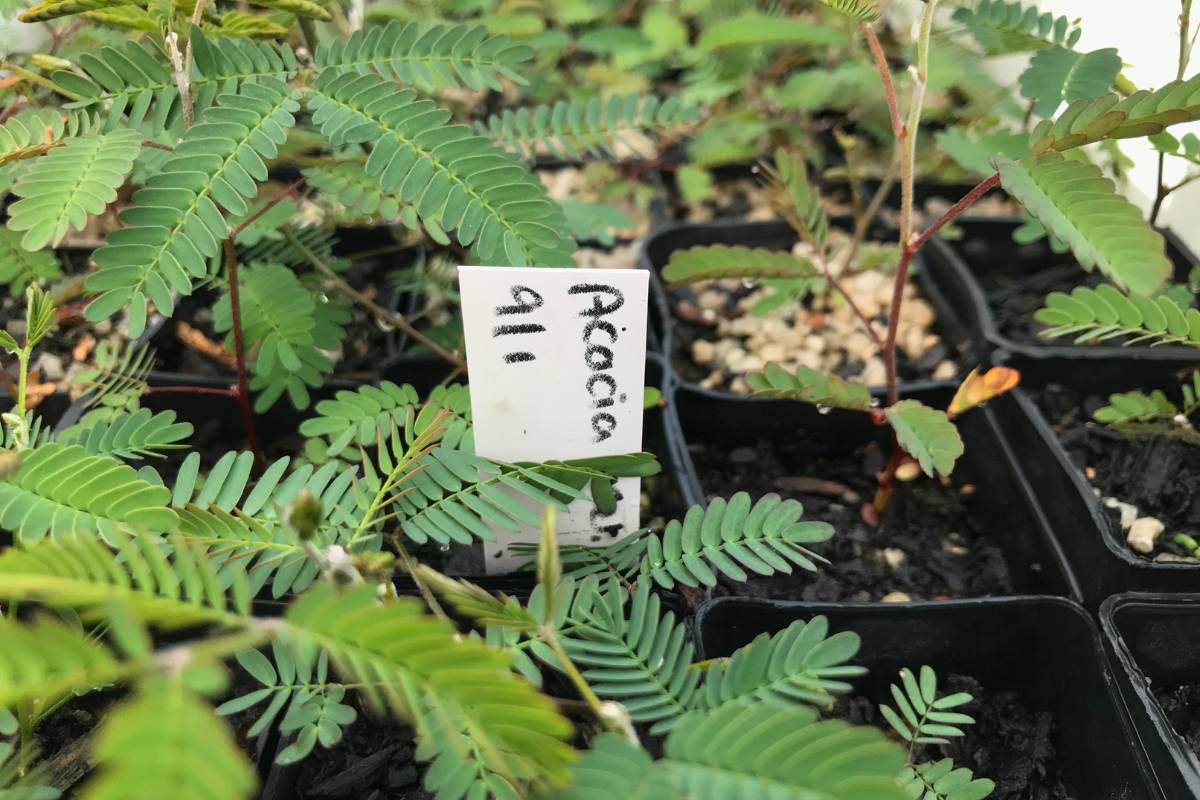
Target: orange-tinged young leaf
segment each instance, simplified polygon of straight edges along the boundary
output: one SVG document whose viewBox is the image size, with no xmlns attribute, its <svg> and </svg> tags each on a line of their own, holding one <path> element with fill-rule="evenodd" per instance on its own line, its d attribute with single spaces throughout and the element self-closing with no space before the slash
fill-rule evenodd
<svg viewBox="0 0 1200 800">
<path fill-rule="evenodd" d="M 994 367 L 981 375 L 978 368 L 974 369 L 961 384 L 948 408 L 948 415 L 952 418 L 997 396 L 1004 394 L 1018 385 L 1020 378 L 1020 371 L 1006 367 Z"/>
</svg>

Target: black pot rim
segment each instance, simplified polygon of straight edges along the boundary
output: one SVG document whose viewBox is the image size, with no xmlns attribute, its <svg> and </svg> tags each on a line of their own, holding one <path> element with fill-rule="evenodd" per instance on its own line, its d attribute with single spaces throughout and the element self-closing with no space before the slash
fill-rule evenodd
<svg viewBox="0 0 1200 800">
<path fill-rule="evenodd" d="M 984 294 L 967 263 L 950 242 L 936 236 L 927 244 L 942 262 L 941 266 L 955 273 L 973 304 L 980 335 L 994 360 L 1003 362 L 1013 355 L 1036 362 L 1063 359 L 1087 360 L 1108 358 L 1153 357 L 1168 361 L 1192 363 L 1200 359 L 1200 353 L 1194 348 L 1177 346 L 1125 347 L 1106 345 L 1033 345 L 1018 342 L 1006 336 L 1000 331 Z M 956 223 L 1009 227 L 1021 224 L 1021 218 L 1014 216 L 988 216 L 966 214 L 956 219 Z M 1198 260 L 1177 235 L 1170 229 L 1160 229 L 1161 233 L 1171 245 L 1189 257 L 1194 264 Z"/>
<path fill-rule="evenodd" d="M 661 354 L 670 365 L 674 343 L 671 306 L 668 295 L 668 289 L 650 256 L 650 247 L 661 238 L 682 231 L 698 227 L 728 230 L 740 228 L 767 231 L 775 229 L 793 231 L 786 221 L 778 217 L 767 220 L 750 220 L 740 218 L 721 218 L 702 223 L 683 221 L 674 221 L 653 229 L 643 240 L 638 255 L 638 267 L 651 272 L 652 302 L 657 308 L 662 327 L 658 339 Z M 693 381 L 684 380 L 671 365 L 679 386 L 713 398 L 761 400 L 726 390 L 705 389 Z M 927 294 L 927 300 L 935 306 L 938 319 L 953 317 L 935 286 L 923 286 L 922 290 Z M 942 381 L 928 378 L 915 381 L 899 381 L 902 391 L 917 391 Z M 923 254 L 918 252 L 913 261 L 916 274 L 921 276 L 929 271 Z M 884 386 L 870 387 L 873 394 L 882 394 L 885 390 Z"/>
<path fill-rule="evenodd" d="M 1200 789 L 1200 758 L 1195 754 L 1168 720 L 1160 704 L 1147 689 L 1150 683 L 1129 648 L 1117 625 L 1115 617 L 1121 611 L 1128 608 L 1167 609 L 1179 608 L 1200 609 L 1200 593 L 1125 592 L 1109 596 L 1100 606 L 1098 615 L 1101 630 L 1109 645 L 1114 665 L 1123 671 L 1161 741 L 1166 745 L 1172 759 L 1181 771 L 1190 768 L 1191 774 L 1185 774 L 1184 778 L 1195 791 Z"/>
<path fill-rule="evenodd" d="M 1099 534 L 1104 546 L 1110 554 L 1128 566 L 1136 569 L 1165 574 L 1171 572 L 1185 573 L 1194 572 L 1200 573 L 1200 564 L 1191 564 L 1180 562 L 1158 562 L 1138 557 L 1114 538 L 1112 529 L 1101 508 L 1093 491 L 1093 487 L 1086 477 L 1071 461 L 1045 417 L 1029 395 L 1018 386 L 1011 393 L 1015 402 L 1020 406 L 1045 444 L 1060 468 L 1066 472 L 1073 488 L 1083 496 L 1091 522 Z"/>
</svg>

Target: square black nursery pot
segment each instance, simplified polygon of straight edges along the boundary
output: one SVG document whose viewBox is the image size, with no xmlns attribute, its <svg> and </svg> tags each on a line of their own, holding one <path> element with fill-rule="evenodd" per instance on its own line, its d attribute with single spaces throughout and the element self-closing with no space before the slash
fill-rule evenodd
<svg viewBox="0 0 1200 800">
<path fill-rule="evenodd" d="M 954 549 L 907 543 L 914 570 L 929 560 L 935 570 L 972 570 L 971 576 L 944 578 L 955 592 L 925 593 L 920 599 L 990 595 L 1042 594 L 1081 599 L 1079 582 L 1064 558 L 1055 533 L 1034 491 L 1016 465 L 1010 444 L 999 430 L 992 407 L 1008 402 L 1003 396 L 956 419 L 966 450 L 955 466 L 952 486 L 942 488 L 963 498 L 956 520 L 975 534 L 962 544 L 972 549 L 962 562 L 941 551 Z M 829 479 L 822 469 L 878 447 L 874 459 L 891 452 L 891 428 L 874 425 L 867 413 L 822 409 L 807 403 L 760 398 L 732 398 L 694 387 L 677 386 L 672 406 L 683 445 L 679 450 L 684 493 L 689 505 L 706 504 L 710 498 L 747 490 L 754 498 L 775 490 L 787 497 L 793 487 L 769 465 L 772 473 L 748 477 L 723 464 L 734 462 L 737 449 L 758 444 L 752 468 L 777 453 L 782 466 L 805 478 Z M 891 589 L 871 583 L 867 598 L 860 587 L 851 593 L 839 587 L 857 585 L 858 575 L 820 565 L 816 574 L 797 572 L 780 588 L 756 588 L 749 594 L 785 600 L 832 600 L 879 599 Z M 863 553 L 836 549 L 856 540 L 845 537 L 841 524 L 858 534 L 856 505 L 845 501 L 836 511 L 830 559 L 833 567 Z M 945 408 L 956 387 L 949 383 L 928 383 L 911 386 L 901 394 L 936 408 Z M 971 577 L 1000 558 L 1006 582 Z M 822 519 L 822 511 L 808 508 L 815 490 L 805 487 L 796 491 L 805 505 L 804 520 Z M 859 481 L 869 480 L 868 492 L 874 489 L 873 475 L 883 464 L 861 470 Z M 861 546 L 890 546 L 891 533 L 884 527 L 884 542 L 872 538 Z M 746 586 L 727 588 L 726 593 L 747 594 Z M 861 492 L 856 503 L 872 496 Z M 789 583 L 799 575 L 806 582 Z"/>
<path fill-rule="evenodd" d="M 825 615 L 832 631 L 849 630 L 859 634 L 863 642 L 855 662 L 868 667 L 868 675 L 852 680 L 854 696 L 866 697 L 874 704 L 892 702 L 888 687 L 902 667 L 933 666 L 943 686 L 950 676 L 961 675 L 978 681 L 984 691 L 982 703 L 1001 692 L 1044 721 L 1049 714 L 1053 767 L 1077 800 L 1147 800 L 1163 797 L 1155 791 L 1135 735 L 1107 665 L 1096 625 L 1082 608 L 1066 599 L 1046 597 L 1015 597 L 905 604 L 845 604 L 789 603 L 722 598 L 703 605 L 696 616 L 699 658 L 725 657 L 760 634 L 778 632 L 794 621 Z M 988 774 L 978 764 L 958 763 L 974 769 L 979 776 L 998 780 L 996 796 L 1018 797 L 1006 791 L 1004 774 Z M 1020 798 L 1044 796 L 1021 793 Z"/>
<path fill-rule="evenodd" d="M 1031 392 L 1018 389 L 990 404 L 989 410 L 1008 444 L 1026 483 L 1032 489 L 1081 589 L 1085 605 L 1093 609 L 1110 594 L 1125 591 L 1168 592 L 1195 591 L 1200 589 L 1200 563 L 1164 562 L 1141 556 L 1129 548 L 1119 525 L 1107 512 L 1081 467 L 1075 464 Z M 1141 389 L 1168 388 L 1179 383 L 1169 364 L 1126 357 L 1119 359 L 1096 359 L 1089 362 L 1091 371 L 1084 375 L 1073 373 L 1056 382 L 1083 397 L 1104 397 L 1111 392 Z M 1155 463 L 1144 463 L 1146 477 L 1155 482 L 1182 478 L 1180 474 L 1158 475 L 1155 470 L 1177 470 L 1150 457 Z M 1171 536 L 1169 528 L 1162 536 Z"/>
<path fill-rule="evenodd" d="M 675 252 L 693 247 L 716 245 L 740 246 L 778 251 L 789 251 L 799 241 L 796 232 L 783 220 L 749 221 L 737 219 L 723 219 L 707 223 L 678 223 L 658 229 L 645 240 L 640 257 L 640 266 L 651 272 L 650 328 L 662 354 L 674 365 L 683 385 L 696 385 L 678 365 L 690 362 L 690 348 L 694 335 L 673 314 L 675 300 L 694 298 L 692 287 L 668 288 L 660 274 Z M 928 278 L 923 255 L 919 253 L 913 263 L 910 280 L 916 280 L 923 297 L 937 312 L 933 330 L 946 345 L 943 358 L 961 362 L 961 355 L 970 349 L 966 330 L 942 293 L 942 286 Z M 905 382 L 914 369 L 902 352 L 898 364 L 901 382 Z M 872 239 L 891 242 L 895 234 L 877 222 Z M 845 228 L 851 225 L 849 218 L 837 218 L 833 223 Z M 731 397 L 744 396 L 719 389 L 718 394 Z"/>
<path fill-rule="evenodd" d="M 1036 335 L 1041 326 L 1032 317 L 1050 291 L 1070 291 L 1073 287 L 1102 281 L 1097 271 L 1086 272 L 1070 254 L 1055 254 L 1044 240 L 1027 246 L 1014 243 L 1011 236 L 1022 221 L 1012 217 L 989 218 L 966 215 L 952 223 L 963 235 L 955 242 L 935 236 L 923 250 L 928 278 L 948 304 L 956 326 L 965 331 L 978 349 L 979 359 L 1021 369 L 1023 385 L 1036 386 L 1094 372 L 1105 359 L 1136 358 L 1182 367 L 1195 364 L 1200 358 L 1198 349 L 1180 346 L 1145 346 L 1125 347 L 1115 344 L 1073 344 L 1070 337 L 1042 340 Z M 1187 283 L 1190 269 L 1200 261 L 1173 232 L 1164 229 L 1168 256 L 1175 266 L 1174 281 Z"/>
<path fill-rule="evenodd" d="M 1195 748 L 1200 745 L 1200 594 L 1171 595 L 1128 593 L 1109 597 L 1100 608 L 1100 621 L 1119 687 L 1148 756 L 1150 765 L 1163 797 L 1175 800 L 1200 797 L 1200 763 Z"/>
</svg>

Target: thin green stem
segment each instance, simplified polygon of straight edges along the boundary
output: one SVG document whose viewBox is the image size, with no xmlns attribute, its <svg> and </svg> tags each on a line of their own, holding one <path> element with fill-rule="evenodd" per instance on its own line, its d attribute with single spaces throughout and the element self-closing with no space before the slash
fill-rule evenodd
<svg viewBox="0 0 1200 800">
<path fill-rule="evenodd" d="M 18 387 L 17 398 L 16 397 L 17 405 L 16 411 L 17 415 L 23 418 L 26 411 L 26 398 L 28 374 L 28 364 L 30 356 L 30 352 L 28 348 L 24 348 L 17 353 L 19 365 Z"/>
<path fill-rule="evenodd" d="M 555 655 L 560 667 L 567 676 L 588 706 L 609 731 L 623 736 L 627 733 L 605 712 L 603 703 L 593 690 L 564 649 L 555 631 L 548 627 L 544 627 L 539 630 L 539 637 L 548 645 Z"/>
<path fill-rule="evenodd" d="M 917 62 L 915 66 L 915 81 L 907 121 L 900 135 L 900 174 L 902 193 L 900 216 L 900 242 L 902 247 L 907 246 L 913 231 L 913 196 L 914 190 L 916 147 L 927 82 L 929 46 L 937 0 L 926 0 L 917 41 Z"/>
</svg>

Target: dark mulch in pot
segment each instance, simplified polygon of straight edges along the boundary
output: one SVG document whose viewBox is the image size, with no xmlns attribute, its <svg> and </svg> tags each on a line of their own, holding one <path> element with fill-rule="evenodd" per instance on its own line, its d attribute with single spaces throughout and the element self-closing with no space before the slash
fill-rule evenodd
<svg viewBox="0 0 1200 800">
<path fill-rule="evenodd" d="M 301 800 L 309 798 L 327 800 L 426 800 L 434 796 L 421 789 L 425 768 L 414 760 L 416 745 L 411 728 L 399 722 L 360 716 L 359 721 L 347 728 L 342 740 L 332 749 L 317 747 L 300 765 L 292 797 Z"/>
<path fill-rule="evenodd" d="M 710 497 L 727 497 L 738 491 L 748 491 L 755 498 L 771 490 L 800 501 L 805 507 L 804 519 L 829 521 L 837 532 L 830 541 L 810 547 L 829 561 L 816 574 L 798 569 L 791 575 L 752 579 L 745 583 L 720 587 L 719 591 L 752 596 L 820 601 L 875 600 L 891 592 L 904 592 L 913 600 L 1005 594 L 1012 591 L 1009 569 L 1002 553 L 970 515 L 971 497 L 960 488 L 925 478 L 898 484 L 878 527 L 871 527 L 862 521 L 859 508 L 874 496 L 875 474 L 883 468 L 886 455 L 874 444 L 860 447 L 848 455 L 814 455 L 802 431 L 792 441 L 777 443 L 761 440 L 754 445 L 730 449 L 704 444 L 690 445 L 701 482 Z M 829 486 L 813 492 L 801 479 L 813 478 L 842 485 L 843 492 Z M 903 562 L 893 569 L 885 559 L 885 547 L 903 551 Z"/>
<path fill-rule="evenodd" d="M 102 716 L 120 697 L 120 691 L 92 692 L 70 699 L 40 722 L 35 729 L 35 742 L 39 758 L 38 768 L 41 772 L 41 780 L 69 796 L 73 789 L 81 785 L 87 777 L 91 768 L 89 757 L 91 742 Z"/>
<path fill-rule="evenodd" d="M 1200 534 L 1200 442 L 1195 433 L 1153 431 L 1119 431 L 1092 421 L 1093 411 L 1108 403 L 1107 396 L 1082 394 L 1058 385 L 1053 385 L 1032 393 L 1072 461 L 1106 497 L 1114 497 L 1137 507 L 1139 515 L 1156 517 L 1167 524 L 1155 550 L 1186 557 L 1189 553 L 1170 539 L 1176 533 Z M 1118 511 L 1105 507 L 1113 535 L 1120 541 L 1125 540 Z"/>
<path fill-rule="evenodd" d="M 1174 729 L 1185 741 L 1190 749 L 1200 757 L 1200 684 L 1189 684 L 1173 688 L 1153 687 L 1152 691 Z"/>
<path fill-rule="evenodd" d="M 1032 709 L 1023 704 L 1016 692 L 991 692 L 973 677 L 949 675 L 940 691 L 945 694 L 964 691 L 973 695 L 974 701 L 954 710 L 974 717 L 976 724 L 962 727 L 966 735 L 943 745 L 929 745 L 920 761 L 933 761 L 943 757 L 951 757 L 957 767 L 967 767 L 979 778 L 989 778 L 997 784 L 990 800 L 1075 800 L 1076 794 L 1065 784 L 1058 767 L 1052 738 L 1054 719 L 1050 713 Z M 838 699 L 832 714 L 860 724 L 868 724 L 890 730 L 879 712 L 876 703 L 861 696 Z M 882 699 L 891 705 L 889 696 Z"/>
</svg>

